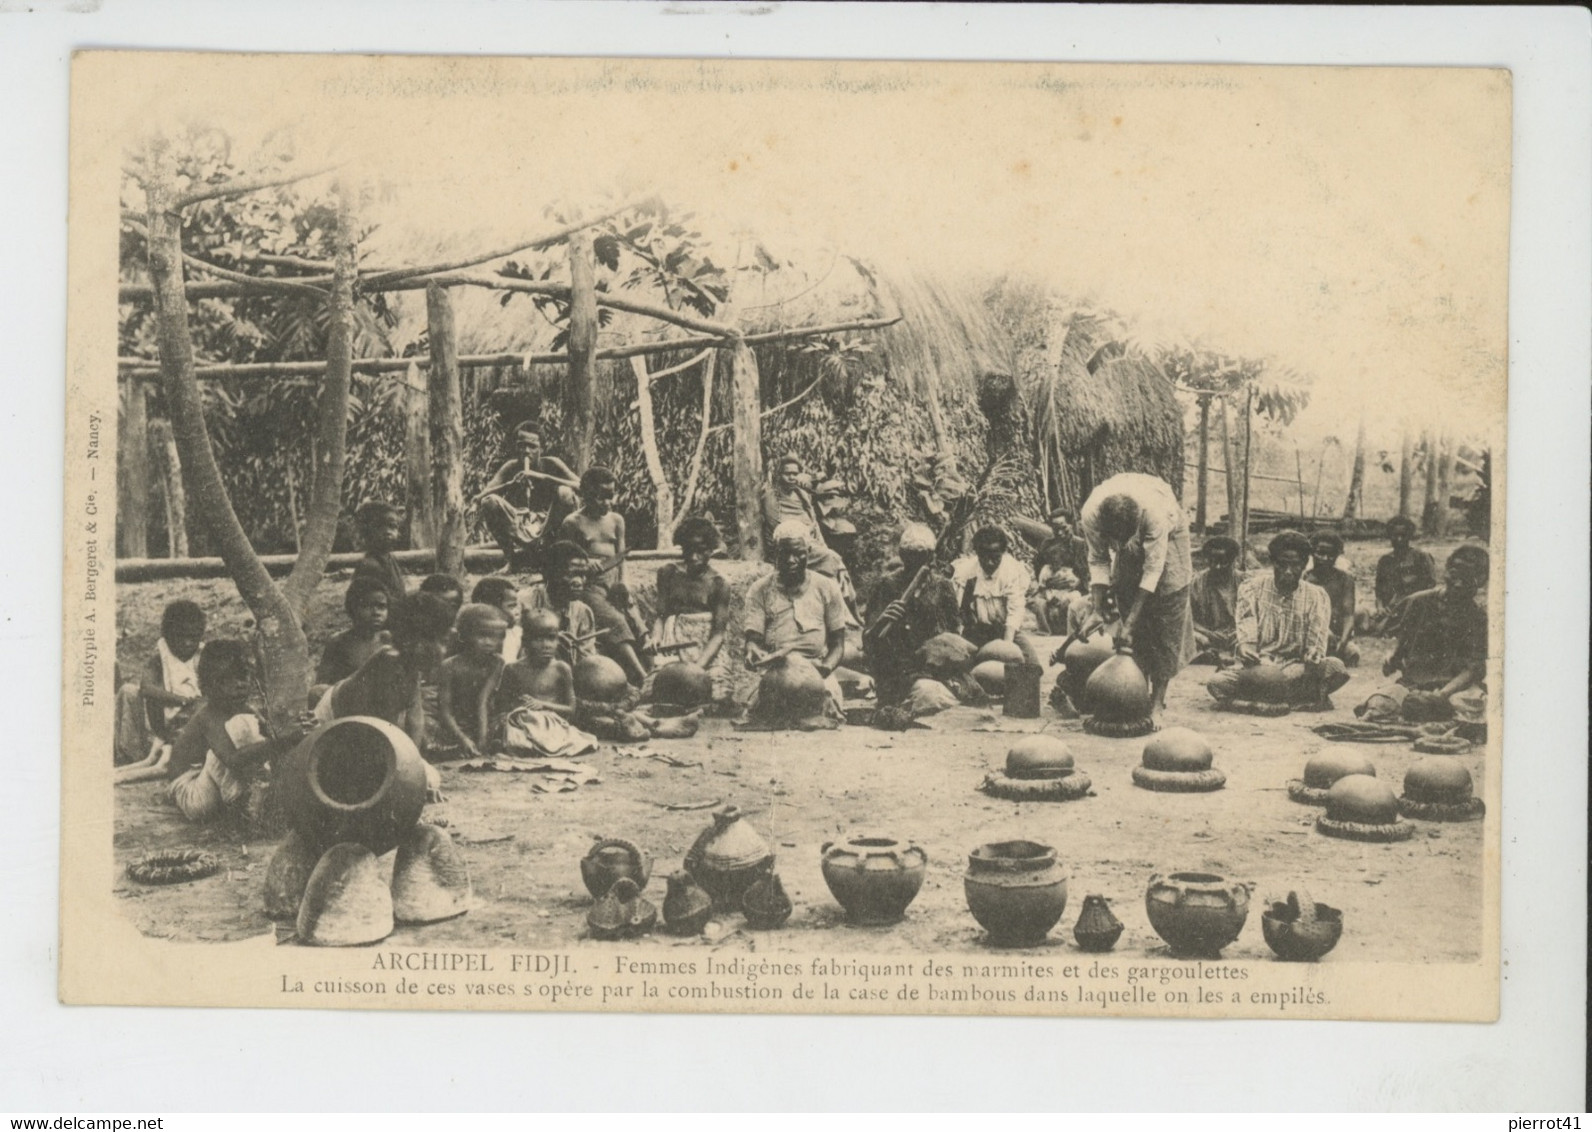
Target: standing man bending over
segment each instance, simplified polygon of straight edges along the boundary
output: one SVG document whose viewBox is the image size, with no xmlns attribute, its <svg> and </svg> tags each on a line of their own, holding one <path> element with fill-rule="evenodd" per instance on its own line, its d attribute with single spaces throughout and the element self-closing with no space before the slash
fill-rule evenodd
<svg viewBox="0 0 1592 1132">
<path fill-rule="evenodd" d="M 1189 590 L 1193 575 L 1188 527 L 1185 512 L 1169 485 L 1155 476 L 1124 472 L 1099 484 L 1084 503 L 1081 519 L 1089 552 L 1090 590 L 1095 610 L 1105 609 L 1108 590 L 1113 591 L 1121 618 L 1117 632 L 1118 645 L 1131 647 L 1152 688 L 1152 712 L 1163 710 L 1170 681 L 1195 654 Z"/>
</svg>

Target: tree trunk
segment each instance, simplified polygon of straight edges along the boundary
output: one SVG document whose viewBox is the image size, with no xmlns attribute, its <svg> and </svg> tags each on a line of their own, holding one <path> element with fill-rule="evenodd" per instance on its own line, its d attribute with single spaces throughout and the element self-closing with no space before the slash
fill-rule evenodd
<svg viewBox="0 0 1592 1132">
<path fill-rule="evenodd" d="M 1223 452 L 1225 491 L 1227 499 L 1227 534 L 1236 540 L 1239 536 L 1239 517 L 1241 509 L 1238 466 L 1234 451 L 1227 399 L 1224 395 L 1220 401 L 1220 413 L 1219 418 L 1221 442 Z"/>
<path fill-rule="evenodd" d="M 346 441 L 354 329 L 353 288 L 357 273 L 353 203 L 348 185 L 340 180 L 337 189 L 338 199 L 333 276 L 328 303 L 327 365 L 317 398 L 313 471 L 298 562 L 283 586 L 284 594 L 302 615 L 323 575 L 325 564 L 333 549 L 342 509 L 342 493 L 346 460 Z"/>
<path fill-rule="evenodd" d="M 143 381 L 135 376 L 122 382 L 123 413 L 117 451 L 118 467 L 117 553 L 124 557 L 148 557 L 148 513 L 150 489 L 147 397 Z"/>
<path fill-rule="evenodd" d="M 1412 433 L 1406 423 L 1401 434 L 1401 454 L 1399 474 L 1398 516 L 1413 520 L 1414 499 L 1414 449 Z"/>
<path fill-rule="evenodd" d="M 1206 394 L 1198 396 L 1198 404 L 1200 416 L 1195 526 L 1197 533 L 1204 536 L 1207 526 L 1207 502 L 1208 496 L 1210 395 Z"/>
<path fill-rule="evenodd" d="M 681 516 L 688 516 L 694 503 L 708 437 L 712 429 L 711 423 L 714 377 L 718 354 L 718 350 L 710 350 L 703 363 L 702 381 L 703 387 L 700 430 L 680 505 Z"/>
<path fill-rule="evenodd" d="M 1448 535 L 1452 517 L 1450 506 L 1455 457 L 1455 443 L 1452 435 L 1444 434 L 1440 441 L 1440 458 L 1438 462 L 1438 502 L 1435 528 L 1433 532 L 1436 536 L 1444 537 Z"/>
<path fill-rule="evenodd" d="M 193 510 L 222 557 L 239 593 L 256 619 L 269 722 L 282 734 L 292 730 L 306 703 L 310 672 L 308 647 L 297 613 L 267 573 L 241 527 L 224 486 L 204 422 L 202 398 L 194 371 L 193 347 L 188 322 L 180 240 L 181 217 L 170 209 L 174 196 L 167 173 L 163 169 L 146 184 L 149 262 L 165 399 Z M 152 167 L 164 156 L 155 152 Z"/>
<path fill-rule="evenodd" d="M 645 358 L 631 358 L 631 366 L 637 382 L 640 435 L 645 463 L 654 488 L 656 513 L 656 533 L 654 547 L 660 548 L 666 546 L 674 528 L 673 495 L 661 462 L 656 436 L 649 376 Z"/>
<path fill-rule="evenodd" d="M 430 378 L 430 429 L 432 509 L 436 536 L 436 570 L 462 578 L 465 572 L 464 553 L 466 535 L 463 490 L 463 435 L 462 406 L 454 313 L 449 291 L 434 283 L 426 288 L 428 327 L 431 355 Z"/>
<path fill-rule="evenodd" d="M 1247 563 L 1251 483 L 1253 405 L 1254 394 L 1253 386 L 1246 390 L 1243 455 L 1243 468 L 1241 514 L 1238 539 L 1240 550 L 1238 566 L 1242 570 Z"/>
<path fill-rule="evenodd" d="M 1358 518 L 1363 502 L 1363 489 L 1365 469 L 1365 447 L 1366 437 L 1365 420 L 1362 412 L 1358 423 L 1349 490 L 1342 514 L 1343 520 L 1352 520 Z"/>
<path fill-rule="evenodd" d="M 743 339 L 737 339 L 729 351 L 732 398 L 732 469 L 739 540 L 735 550 L 738 557 L 754 561 L 760 558 L 762 550 L 762 523 L 761 510 L 762 466 L 760 401 L 760 378 L 755 357 Z"/>
<path fill-rule="evenodd" d="M 1425 462 L 1421 529 L 1426 536 L 1436 535 L 1440 524 L 1439 513 L 1439 467 L 1440 461 L 1437 438 L 1431 429 L 1423 430 L 1422 448 Z"/>
<path fill-rule="evenodd" d="M 168 549 L 168 557 L 176 559 L 189 557 L 186 517 L 186 503 L 179 456 L 169 420 L 158 418 L 150 422 L 153 447 L 159 453 L 162 467 L 162 492 L 165 509 Z"/>
<path fill-rule="evenodd" d="M 576 472 L 583 472 L 592 465 L 595 441 L 596 344 L 598 319 L 590 237 L 583 233 L 569 239 L 569 255 L 571 275 L 571 304 L 568 330 L 569 384 L 565 399 L 565 429 L 571 443 L 571 464 Z"/>
<path fill-rule="evenodd" d="M 431 484 L 431 435 L 429 400 L 425 378 L 421 374 L 418 364 L 411 363 L 402 386 L 406 429 L 405 452 L 406 509 L 408 521 L 409 546 L 414 549 L 433 548 L 437 536 Z"/>
</svg>

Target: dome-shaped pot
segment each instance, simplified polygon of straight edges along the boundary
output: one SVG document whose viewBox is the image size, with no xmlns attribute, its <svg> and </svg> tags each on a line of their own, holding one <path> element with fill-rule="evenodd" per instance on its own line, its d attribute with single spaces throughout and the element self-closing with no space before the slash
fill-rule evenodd
<svg viewBox="0 0 1592 1132">
<path fill-rule="evenodd" d="M 1123 649 L 1102 663 L 1089 678 L 1085 687 L 1085 696 L 1093 715 L 1104 720 L 1124 723 L 1143 719 L 1149 716 L 1151 708 L 1149 683 L 1130 651 Z"/>
<path fill-rule="evenodd" d="M 1153 876 L 1146 891 L 1146 911 L 1152 926 L 1176 955 L 1217 957 L 1222 949 L 1238 937 L 1247 918 L 1249 892 L 1246 886 L 1211 873 L 1179 872 L 1166 877 Z"/>
<path fill-rule="evenodd" d="M 644 889 L 650 877 L 651 860 L 639 847 L 626 840 L 614 838 L 597 839 L 579 865 L 584 886 L 594 898 L 601 898 L 618 879 L 626 876 L 636 883 L 638 891 Z"/>
<path fill-rule="evenodd" d="M 923 884 L 928 857 L 918 846 L 886 836 L 852 835 L 838 842 L 826 843 L 821 847 L 821 870 L 828 887 L 846 912 L 849 922 L 860 925 L 878 925 L 894 923 L 899 921 Z"/>
<path fill-rule="evenodd" d="M 757 714 L 764 719 L 795 720 L 824 715 L 830 694 L 823 677 L 807 657 L 792 653 L 774 662 L 764 672 L 760 680 L 757 705 Z"/>
<path fill-rule="evenodd" d="M 1293 681 L 1282 665 L 1266 662 L 1238 669 L 1239 682 L 1236 698 L 1261 703 L 1286 703 L 1293 689 Z"/>
<path fill-rule="evenodd" d="M 1003 664 L 1014 663 L 1021 664 L 1025 659 L 1021 650 L 1015 643 L 1001 638 L 995 638 L 980 647 L 975 655 L 976 663 L 992 660 L 998 661 Z"/>
<path fill-rule="evenodd" d="M 997 946 L 1033 946 L 1041 942 L 1060 919 L 1067 902 L 1067 879 L 1053 848 L 1027 839 L 983 844 L 968 854 L 968 869 L 964 877 L 964 892 L 969 911 L 988 934 L 989 942 Z"/>
<path fill-rule="evenodd" d="M 665 664 L 657 669 L 653 678 L 651 693 L 652 700 L 660 704 L 676 705 L 683 708 L 692 708 L 708 704 L 712 699 L 712 677 L 700 666 L 689 661 L 680 660 Z"/>
<path fill-rule="evenodd" d="M 713 823 L 699 835 L 685 857 L 685 869 L 711 898 L 716 912 L 723 914 L 739 911 L 745 890 L 756 880 L 773 869 L 774 855 L 767 843 L 743 818 L 738 807 L 731 805 L 713 815 Z"/>
<path fill-rule="evenodd" d="M 1061 658 L 1064 668 L 1058 679 L 1059 685 L 1079 711 L 1088 712 L 1092 710 L 1086 692 L 1087 681 L 1098 667 L 1115 655 L 1115 648 L 1109 635 L 1101 633 L 1087 640 L 1072 640 L 1066 645 Z"/>
<path fill-rule="evenodd" d="M 1075 770 L 1074 759 L 1067 744 L 1053 735 L 1036 734 L 1022 738 L 1012 745 L 1006 756 L 1005 775 L 1014 779 L 1045 779 L 1064 777 Z"/>
<path fill-rule="evenodd" d="M 672 934 L 684 936 L 700 934 L 713 914 L 712 898 L 684 872 L 676 872 L 667 878 L 667 891 L 661 908 L 666 929 Z"/>
<path fill-rule="evenodd" d="M 1404 778 L 1404 794 L 1413 801 L 1445 803 L 1464 802 L 1473 796 L 1474 784 L 1470 772 L 1452 758 L 1437 756 L 1420 760 L 1410 767 Z"/>
<path fill-rule="evenodd" d="M 1075 940 L 1080 949 L 1089 952 L 1108 952 L 1121 936 L 1124 926 L 1111 911 L 1104 895 L 1090 894 L 1085 896 L 1082 910 L 1073 931 Z"/>
<path fill-rule="evenodd" d="M 1326 816 L 1334 821 L 1370 825 L 1383 825 L 1395 823 L 1399 817 L 1397 799 L 1391 788 L 1374 777 L 1365 775 L 1348 775 L 1335 782 L 1328 791 Z"/>
<path fill-rule="evenodd" d="M 574 666 L 573 685 L 576 696 L 580 700 L 592 703 L 612 704 L 621 701 L 628 692 L 629 686 L 625 673 L 618 663 L 600 654 L 592 654 L 583 658 Z"/>
<path fill-rule="evenodd" d="M 395 726 L 375 717 L 350 716 L 325 724 L 310 733 L 283 759 L 274 774 L 273 787 L 291 826 L 313 850 L 321 851 L 337 843 L 358 842 L 378 856 L 394 848 L 419 818 L 426 799 L 426 766 L 410 736 Z"/>
<path fill-rule="evenodd" d="M 439 922 L 463 914 L 468 910 L 472 890 L 467 862 L 446 831 L 422 821 L 416 825 L 399 845 L 395 859 L 391 887 L 396 922 L 410 924 Z"/>
<path fill-rule="evenodd" d="M 1330 750 L 1313 756 L 1307 761 L 1303 773 L 1303 780 L 1306 786 L 1318 789 L 1328 789 L 1340 779 L 1352 775 L 1376 776 L 1375 767 L 1367 757 L 1358 752 L 1350 750 Z"/>
<path fill-rule="evenodd" d="M 974 665 L 971 671 L 971 675 L 985 693 L 991 696 L 1000 696 L 1004 694 L 1006 683 L 1006 667 L 1004 662 L 997 660 L 985 660 Z"/>
<path fill-rule="evenodd" d="M 936 635 L 922 645 L 918 652 L 918 659 L 925 673 L 942 682 L 965 675 L 971 667 L 978 649 L 959 634 L 947 632 Z"/>
<path fill-rule="evenodd" d="M 1151 770 L 1171 772 L 1196 772 L 1210 769 L 1213 761 L 1211 746 L 1201 735 L 1186 727 L 1173 727 L 1157 733 L 1147 742 L 1142 754 L 1142 765 Z"/>
<path fill-rule="evenodd" d="M 377 942 L 390 934 L 394 928 L 393 905 L 389 886 L 381 876 L 373 853 L 363 845 L 350 842 L 332 846 L 321 857 L 306 886 L 296 919 L 296 933 L 300 942 L 315 946 L 357 946 Z"/>
</svg>

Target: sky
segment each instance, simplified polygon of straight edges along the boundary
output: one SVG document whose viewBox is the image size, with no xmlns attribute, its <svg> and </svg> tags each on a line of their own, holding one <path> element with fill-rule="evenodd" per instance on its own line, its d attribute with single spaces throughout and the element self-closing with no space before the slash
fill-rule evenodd
<svg viewBox="0 0 1592 1132">
<path fill-rule="evenodd" d="M 1200 343 L 1232 354 L 1264 357 L 1313 377 L 1312 405 L 1298 424 L 1304 435 L 1349 432 L 1363 408 L 1381 434 L 1409 423 L 1501 434 L 1505 371 L 1510 94 L 1508 72 L 1476 69 L 773 63 L 468 59 L 143 57 L 113 123 L 125 146 L 155 125 L 191 118 L 215 123 L 243 140 L 289 124 L 307 161 L 330 155 L 391 190 L 374 208 L 395 241 L 427 236 L 465 249 L 544 231 L 549 203 L 577 209 L 647 190 L 695 210 L 708 235 L 752 231 L 773 249 L 804 258 L 834 247 L 883 268 L 979 277 L 1019 273 L 1121 312 L 1142 345 Z"/>
</svg>

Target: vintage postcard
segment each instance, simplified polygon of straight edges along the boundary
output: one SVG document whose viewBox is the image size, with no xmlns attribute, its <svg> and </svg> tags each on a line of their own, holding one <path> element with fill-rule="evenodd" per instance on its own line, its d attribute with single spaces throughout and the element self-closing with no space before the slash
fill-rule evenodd
<svg viewBox="0 0 1592 1132">
<path fill-rule="evenodd" d="M 66 1002 L 316 1008 L 955 1014 L 1489 1021 L 1498 1017 L 1501 687 L 1511 90 L 1508 72 L 1488 69 L 289 56 L 85 51 L 72 64 L 60 995 Z"/>
</svg>

